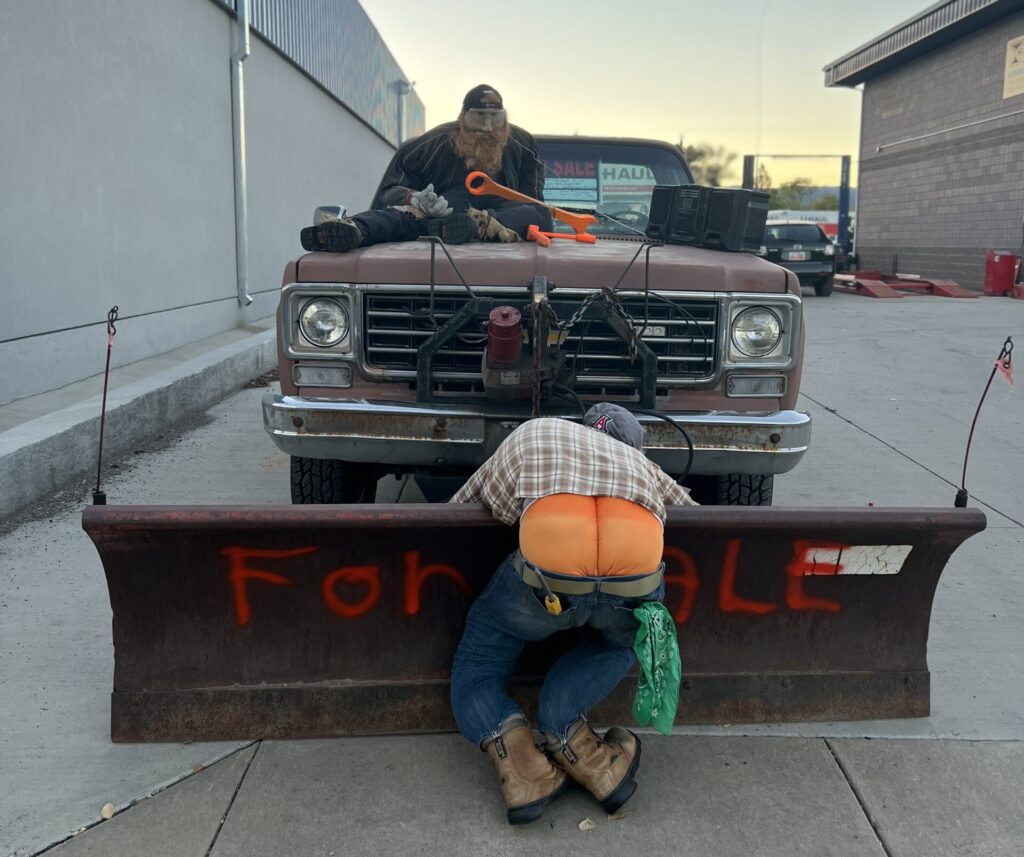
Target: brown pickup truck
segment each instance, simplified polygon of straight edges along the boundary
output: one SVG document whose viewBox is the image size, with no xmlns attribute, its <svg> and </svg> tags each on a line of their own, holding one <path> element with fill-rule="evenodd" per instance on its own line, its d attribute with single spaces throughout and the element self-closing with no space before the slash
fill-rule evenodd
<svg viewBox="0 0 1024 857">
<path fill-rule="evenodd" d="M 343 254 L 310 253 L 286 265 L 278 317 L 281 393 L 263 397 L 264 426 L 275 444 L 291 456 L 292 498 L 297 503 L 372 502 L 376 482 L 382 475 L 410 473 L 427 482 L 467 476 L 520 423 L 536 414 L 577 418 L 589 402 L 611 400 L 634 409 L 645 428 L 647 455 L 690 487 L 695 498 L 705 504 L 770 505 L 774 475 L 794 469 L 810 443 L 810 415 L 796 411 L 805 330 L 797 276 L 752 254 L 650 242 L 645 236 L 653 187 L 693 182 L 680 149 L 665 143 L 633 139 L 541 136 L 537 139 L 546 168 L 545 201 L 595 215 L 594 244 L 552 239 L 547 248 L 535 242 L 443 246 L 429 240 L 378 245 Z M 495 323 L 512 329 L 515 354 L 495 361 L 487 346 Z"/>
</svg>

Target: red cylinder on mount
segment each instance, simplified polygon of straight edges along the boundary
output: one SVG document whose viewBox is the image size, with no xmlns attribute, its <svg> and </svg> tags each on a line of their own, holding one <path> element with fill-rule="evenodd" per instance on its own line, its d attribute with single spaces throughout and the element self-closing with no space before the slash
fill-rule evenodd
<svg viewBox="0 0 1024 857">
<path fill-rule="evenodd" d="M 493 309 L 489 315 L 488 332 L 488 353 L 491 363 L 510 365 L 518 359 L 522 346 L 522 338 L 521 315 L 517 309 L 507 306 L 500 306 Z"/>
<path fill-rule="evenodd" d="M 985 266 L 984 286 L 983 290 L 985 295 L 1003 296 L 1013 290 L 1018 256 L 1011 251 L 989 250 L 986 255 Z"/>
</svg>

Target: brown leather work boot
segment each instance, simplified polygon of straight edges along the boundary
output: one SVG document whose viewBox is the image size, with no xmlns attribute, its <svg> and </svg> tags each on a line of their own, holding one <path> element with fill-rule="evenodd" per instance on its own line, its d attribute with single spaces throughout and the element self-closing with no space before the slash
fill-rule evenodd
<svg viewBox="0 0 1024 857">
<path fill-rule="evenodd" d="M 509 824 L 524 824 L 540 818 L 546 805 L 564 791 L 568 784 L 566 774 L 554 766 L 548 758 L 535 745 L 531 730 L 525 725 L 519 725 L 510 729 L 487 745 L 486 750 L 494 761 L 507 807 L 507 816 Z"/>
<path fill-rule="evenodd" d="M 585 721 L 580 721 L 580 725 L 564 745 L 547 748 L 552 760 L 595 797 L 608 815 L 613 814 L 626 803 L 636 790 L 635 774 L 638 767 L 641 749 L 640 738 L 633 733 L 620 727 L 614 727 L 608 730 L 603 737 L 597 735 Z"/>
</svg>

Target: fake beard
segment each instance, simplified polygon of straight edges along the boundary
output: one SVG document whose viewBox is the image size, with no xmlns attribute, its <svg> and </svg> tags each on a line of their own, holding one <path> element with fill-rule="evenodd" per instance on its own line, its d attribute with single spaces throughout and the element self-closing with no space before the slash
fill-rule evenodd
<svg viewBox="0 0 1024 857">
<path fill-rule="evenodd" d="M 470 170 L 480 170 L 489 174 L 495 173 L 500 167 L 502 154 L 510 136 L 510 128 L 507 124 L 495 131 L 473 131 L 465 128 L 461 120 L 454 136 L 454 149 Z"/>
</svg>

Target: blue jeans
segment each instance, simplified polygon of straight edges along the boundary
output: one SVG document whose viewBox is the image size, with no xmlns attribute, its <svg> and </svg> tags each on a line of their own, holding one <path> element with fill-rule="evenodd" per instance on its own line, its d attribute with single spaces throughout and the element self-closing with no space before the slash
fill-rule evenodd
<svg viewBox="0 0 1024 857">
<path fill-rule="evenodd" d="M 508 696 L 506 685 L 526 641 L 540 641 L 559 631 L 586 626 L 594 631 L 553 663 L 542 684 L 537 715 L 539 729 L 565 742 L 568 727 L 613 690 L 635 663 L 633 643 L 638 624 L 632 612 L 642 601 L 663 600 L 664 583 L 644 598 L 629 598 L 601 593 L 572 596 L 559 595 L 563 612 L 552 616 L 543 605 L 544 592 L 531 588 L 518 577 L 510 559 L 504 561 L 469 611 L 464 632 L 455 655 L 451 678 L 451 699 L 454 716 L 464 737 L 478 745 L 497 734 L 498 726 L 508 717 L 521 712 L 520 706 Z"/>
<path fill-rule="evenodd" d="M 358 225 L 363 234 L 362 247 L 390 241 L 413 241 L 427 232 L 427 221 L 418 219 L 412 215 L 391 208 L 361 212 L 352 216 L 352 220 Z M 549 231 L 553 229 L 550 211 L 546 207 L 529 204 L 505 202 L 488 196 L 486 200 L 488 211 L 499 219 L 502 225 L 516 232 L 525 239 L 530 225 L 538 224 L 542 231 Z M 454 196 L 446 196 L 456 213 L 464 213 L 470 204 L 478 208 L 484 208 L 484 202 L 471 200 L 466 193 L 467 199 L 464 205 Z"/>
</svg>

